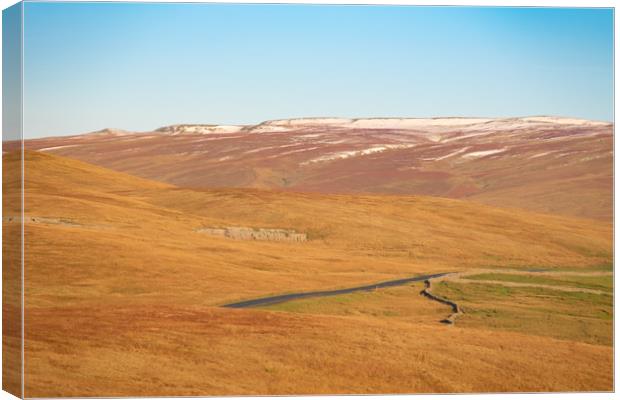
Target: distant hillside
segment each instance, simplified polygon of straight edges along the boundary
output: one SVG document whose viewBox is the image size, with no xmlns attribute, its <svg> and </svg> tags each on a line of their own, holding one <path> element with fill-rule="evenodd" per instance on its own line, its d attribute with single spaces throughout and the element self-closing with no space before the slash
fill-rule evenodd
<svg viewBox="0 0 620 400">
<path fill-rule="evenodd" d="M 557 117 L 495 118 L 433 118 L 419 119 L 385 118 L 366 119 L 310 118 L 270 121 L 253 126 L 177 125 L 150 132 L 133 133 L 116 130 L 106 130 L 87 135 L 29 140 L 26 148 L 67 156 L 150 179 L 186 187 L 230 187 L 267 188 L 324 193 L 352 193 L 416 194 L 473 200 L 492 205 L 515 207 L 547 213 L 611 220 L 612 204 L 613 125 L 609 123 Z M 7 143 L 5 149 L 15 148 L 15 144 Z"/>
</svg>

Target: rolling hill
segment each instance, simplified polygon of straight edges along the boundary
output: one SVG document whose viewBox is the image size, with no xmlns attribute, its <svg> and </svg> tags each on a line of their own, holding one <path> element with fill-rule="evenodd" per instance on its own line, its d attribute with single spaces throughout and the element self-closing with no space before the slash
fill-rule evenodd
<svg viewBox="0 0 620 400">
<path fill-rule="evenodd" d="M 388 319 L 369 314 L 356 315 L 302 314 L 253 309 L 233 310 L 217 307 L 227 302 L 287 292 L 338 288 L 433 272 L 466 271 L 484 267 L 498 271 L 543 269 L 609 270 L 612 257 L 612 225 L 607 222 L 494 207 L 467 201 L 424 196 L 303 192 L 257 188 L 191 188 L 150 180 L 59 155 L 49 151 L 25 151 L 25 330 L 26 397 L 72 396 L 367 393 L 586 390 L 610 390 L 612 383 L 612 353 L 609 346 L 481 327 L 443 326 L 437 322 L 446 308 L 422 299 L 416 286 L 410 289 L 414 317 Z M 287 229 L 307 234 L 306 242 L 238 240 L 200 232 L 205 228 L 240 227 L 259 229 Z M 3 229 L 14 229 L 19 222 L 17 210 L 6 203 L 3 213 Z M 109 138 L 110 133 L 69 139 L 94 149 Z M 3 154 L 5 169 L 20 165 L 18 153 Z M 138 140 L 139 135 L 120 133 L 115 143 Z M 163 147 L 176 137 L 186 140 L 185 134 L 157 137 Z M 18 184 L 17 177 L 4 177 L 6 187 Z"/>
</svg>

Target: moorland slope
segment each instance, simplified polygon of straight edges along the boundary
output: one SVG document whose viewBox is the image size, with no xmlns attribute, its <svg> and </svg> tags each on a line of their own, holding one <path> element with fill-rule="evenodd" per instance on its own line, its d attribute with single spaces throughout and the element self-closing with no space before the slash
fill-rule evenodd
<svg viewBox="0 0 620 400">
<path fill-rule="evenodd" d="M 281 394 L 490 391 L 610 390 L 612 379 L 612 353 L 609 346 L 508 331 L 488 331 L 481 327 L 445 327 L 437 323 L 446 308 L 422 299 L 415 288 L 410 289 L 415 317 L 388 320 L 371 315 L 302 314 L 264 310 L 233 310 L 217 307 L 228 302 L 284 292 L 339 288 L 426 273 L 489 267 L 496 269 L 573 268 L 585 271 L 609 267 L 612 255 L 612 226 L 604 222 L 503 209 L 457 200 L 417 196 L 327 194 L 251 189 L 188 189 L 132 176 L 69 158 L 29 151 L 25 152 L 25 184 L 26 396 Z M 202 227 L 288 228 L 309 235 L 306 242 L 242 241 L 200 233 Z M 4 229 L 14 226 L 17 209 L 4 208 Z M 16 154 L 4 154 L 5 166 L 21 162 Z"/>
<path fill-rule="evenodd" d="M 600 219 L 609 222 L 612 215 L 613 124 L 570 118 L 546 117 L 518 118 L 383 118 L 367 119 L 309 118 L 269 121 L 252 126 L 175 125 L 150 132 L 131 132 L 109 129 L 83 135 L 26 140 L 26 148 L 66 156 L 127 173 L 184 187 L 246 187 L 323 193 L 421 195 L 473 200 L 490 205 L 516 207 L 539 212 Z M 9 150 L 18 144 L 6 145 Z"/>
</svg>

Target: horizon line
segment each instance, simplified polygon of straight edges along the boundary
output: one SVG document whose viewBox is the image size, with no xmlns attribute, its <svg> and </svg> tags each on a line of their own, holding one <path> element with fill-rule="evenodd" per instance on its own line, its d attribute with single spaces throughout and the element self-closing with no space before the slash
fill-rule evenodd
<svg viewBox="0 0 620 400">
<path fill-rule="evenodd" d="M 371 117 L 351 117 L 329 116 L 315 116 L 301 117 L 279 118 L 262 120 L 257 123 L 244 124 L 230 123 L 202 123 L 182 122 L 162 125 L 154 129 L 140 130 L 132 130 L 110 126 L 90 131 L 46 136 L 39 136 L 24 138 L 23 131 L 20 140 L 35 140 L 59 137 L 65 137 L 78 136 L 98 133 L 106 131 L 120 131 L 132 133 L 147 133 L 156 132 L 161 129 L 176 126 L 207 126 L 211 127 L 224 126 L 256 127 L 270 122 L 281 121 L 310 120 L 330 119 L 333 120 L 348 120 L 353 122 L 361 120 L 428 120 L 451 119 L 475 119 L 504 120 L 534 118 L 545 118 L 570 119 L 610 124 L 615 125 L 614 121 L 592 119 L 562 115 L 542 114 L 536 114 L 534 115 L 510 116 L 495 117 L 481 116 L 440 116 L 418 117 L 396 116 L 381 117 L 377 116 Z"/>
</svg>

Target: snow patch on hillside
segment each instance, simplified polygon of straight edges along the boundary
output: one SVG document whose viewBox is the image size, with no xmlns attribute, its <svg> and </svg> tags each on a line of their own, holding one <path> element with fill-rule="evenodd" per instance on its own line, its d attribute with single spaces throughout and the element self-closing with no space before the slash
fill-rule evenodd
<svg viewBox="0 0 620 400">
<path fill-rule="evenodd" d="M 366 149 L 345 151 L 338 152 L 327 154 L 323 156 L 302 163 L 302 165 L 307 164 L 320 162 L 331 161 L 341 159 L 346 159 L 352 157 L 363 156 L 383 152 L 387 150 L 410 148 L 415 146 L 411 144 L 388 144 L 386 145 L 374 146 Z"/>
<path fill-rule="evenodd" d="M 357 119 L 346 127 L 353 128 L 378 129 L 407 129 L 429 127 L 449 127 L 470 125 L 483 123 L 491 121 L 491 119 L 485 118 L 373 118 L 371 119 Z"/>
<path fill-rule="evenodd" d="M 217 134 L 236 133 L 242 130 L 245 126 L 237 125 L 173 125 L 171 126 L 163 127 L 156 130 L 158 132 L 165 133 L 170 135 L 193 134 Z"/>
<path fill-rule="evenodd" d="M 508 149 L 506 148 L 501 148 L 503 149 L 498 149 L 479 151 L 472 152 L 464 154 L 462 157 L 467 158 L 478 158 L 500 153 L 504 152 Z"/>
<path fill-rule="evenodd" d="M 443 156 L 432 159 L 430 160 L 439 161 L 458 155 L 465 152 L 471 148 L 469 147 L 465 147 L 448 154 L 447 154 Z"/>
<path fill-rule="evenodd" d="M 42 152 L 48 151 L 55 150 L 63 148 L 74 147 L 79 146 L 77 145 L 63 145 L 61 146 L 57 146 L 42 148 L 38 149 L 38 151 L 44 151 Z"/>
<path fill-rule="evenodd" d="M 533 155 L 528 158 L 531 159 L 542 157 L 553 153 L 555 152 L 553 151 L 547 151 L 549 152 L 544 152 Z"/>
<path fill-rule="evenodd" d="M 361 118 L 357 119 L 343 118 L 299 118 L 265 121 L 254 126 L 248 126 L 242 129 L 250 133 L 279 133 L 306 130 L 313 131 L 324 127 L 327 131 L 342 130 L 370 130 L 374 129 L 388 131 L 415 131 L 436 134 L 427 138 L 433 141 L 441 141 L 440 134 L 456 130 L 461 132 L 472 131 L 494 131 L 517 130 L 535 127 L 551 127 L 555 124 L 586 126 L 595 126 L 608 124 L 606 122 L 583 120 L 583 119 L 542 116 L 536 117 L 508 118 L 447 117 L 425 118 Z M 456 140 L 456 137 L 449 140 Z"/>
<path fill-rule="evenodd" d="M 266 157 L 270 159 L 277 158 L 288 155 L 297 153 L 310 151 L 315 150 L 321 148 L 319 147 L 310 147 L 306 148 L 298 149 L 280 153 L 278 154 Z"/>
<path fill-rule="evenodd" d="M 608 122 L 582 119 L 564 117 L 542 116 L 536 116 L 534 117 L 527 117 L 521 118 L 521 120 L 531 122 L 540 122 L 556 124 L 571 125 L 584 125 L 597 126 L 608 125 Z"/>
</svg>

